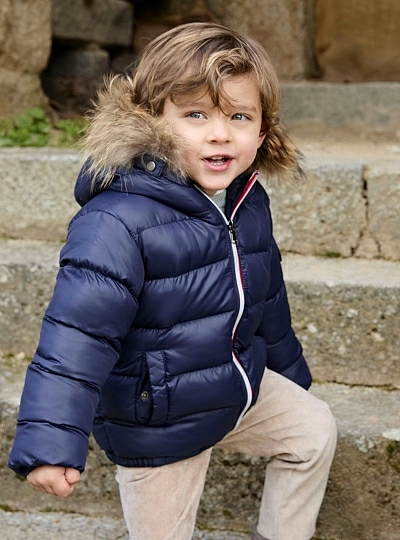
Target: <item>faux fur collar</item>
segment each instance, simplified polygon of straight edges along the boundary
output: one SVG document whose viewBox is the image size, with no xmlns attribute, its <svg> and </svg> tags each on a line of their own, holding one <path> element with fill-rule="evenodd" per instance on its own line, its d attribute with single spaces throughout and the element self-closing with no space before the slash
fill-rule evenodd
<svg viewBox="0 0 400 540">
<path fill-rule="evenodd" d="M 128 77 L 116 77 L 107 82 L 103 90 L 99 93 L 97 105 L 84 140 L 84 161 L 90 163 L 89 171 L 94 181 L 99 180 L 104 188 L 112 179 L 117 169 L 130 167 L 134 158 L 143 154 L 147 154 L 164 161 L 171 173 L 182 179 L 187 178 L 186 164 L 183 157 L 184 141 L 174 134 L 169 124 L 163 117 L 157 116 L 135 105 L 132 79 Z M 254 166 L 264 173 L 282 178 L 302 178 L 303 172 L 300 164 L 302 156 L 288 136 L 280 123 L 270 126 L 263 144 L 259 150 Z"/>
<path fill-rule="evenodd" d="M 183 155 L 183 143 L 181 139 L 174 135 L 168 122 L 162 117 L 153 115 L 134 104 L 131 79 L 118 77 L 110 81 L 99 94 L 97 104 L 84 140 L 84 159 L 91 163 L 90 170 L 95 177 L 111 177 L 118 168 L 128 168 L 135 157 L 145 154 L 150 155 L 165 162 L 170 170 L 179 177 L 187 177 Z"/>
</svg>

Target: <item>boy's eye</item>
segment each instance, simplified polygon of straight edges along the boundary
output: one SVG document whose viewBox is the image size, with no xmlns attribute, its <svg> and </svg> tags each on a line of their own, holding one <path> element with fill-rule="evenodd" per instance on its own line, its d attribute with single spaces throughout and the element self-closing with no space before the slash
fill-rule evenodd
<svg viewBox="0 0 400 540">
<path fill-rule="evenodd" d="M 233 121 L 234 120 L 238 120 L 241 121 L 249 119 L 250 118 L 246 115 L 242 113 L 237 113 L 232 116 Z"/>
<path fill-rule="evenodd" d="M 190 118 L 199 119 L 205 118 L 204 114 L 198 111 L 195 111 L 188 113 L 188 115 Z"/>
</svg>

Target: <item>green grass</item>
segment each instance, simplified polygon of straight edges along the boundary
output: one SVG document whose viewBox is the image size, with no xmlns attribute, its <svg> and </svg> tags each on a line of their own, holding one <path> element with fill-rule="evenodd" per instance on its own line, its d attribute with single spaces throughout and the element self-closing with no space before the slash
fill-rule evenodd
<svg viewBox="0 0 400 540">
<path fill-rule="evenodd" d="M 10 120 L 6 120 L 0 121 L 0 147 L 38 147 L 51 146 L 65 148 L 73 148 L 77 146 L 86 129 L 87 123 L 84 118 L 59 120 L 54 126 L 49 117 L 43 109 L 34 107 Z"/>
<path fill-rule="evenodd" d="M 76 147 L 79 142 L 84 134 L 86 130 L 87 122 L 84 118 L 72 120 L 68 119 L 58 121 L 56 128 L 59 132 L 59 135 L 56 146 L 65 147 Z"/>
</svg>

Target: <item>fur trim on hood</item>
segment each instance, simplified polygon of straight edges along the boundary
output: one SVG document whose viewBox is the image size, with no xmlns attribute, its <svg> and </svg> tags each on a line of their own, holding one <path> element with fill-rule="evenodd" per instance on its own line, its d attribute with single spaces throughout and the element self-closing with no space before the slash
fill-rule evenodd
<svg viewBox="0 0 400 540">
<path fill-rule="evenodd" d="M 134 92 L 132 79 L 126 76 L 116 76 L 108 81 L 98 95 L 97 105 L 90 119 L 90 124 L 83 140 L 84 150 L 84 160 L 89 163 L 88 172 L 92 175 L 93 181 L 100 180 L 102 187 L 106 187 L 111 181 L 117 169 L 130 167 L 134 158 L 146 154 L 165 162 L 171 172 L 181 179 L 188 178 L 184 156 L 184 141 L 172 132 L 171 126 L 162 116 L 158 116 L 134 104 Z M 253 168 L 277 177 L 301 178 L 303 174 L 300 163 L 302 156 L 285 132 L 282 126 L 279 124 L 269 127 L 264 141 L 258 152 Z"/>
</svg>

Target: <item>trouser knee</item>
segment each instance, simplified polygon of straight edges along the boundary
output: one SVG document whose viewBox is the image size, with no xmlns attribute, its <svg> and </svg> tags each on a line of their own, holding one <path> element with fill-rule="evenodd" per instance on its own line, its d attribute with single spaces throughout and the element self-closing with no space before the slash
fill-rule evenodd
<svg viewBox="0 0 400 540">
<path fill-rule="evenodd" d="M 318 412 L 313 419 L 313 442 L 317 455 L 324 456 L 328 459 L 332 459 L 336 448 L 337 440 L 337 423 L 328 405 L 324 402 L 320 402 L 320 407 Z"/>
</svg>

